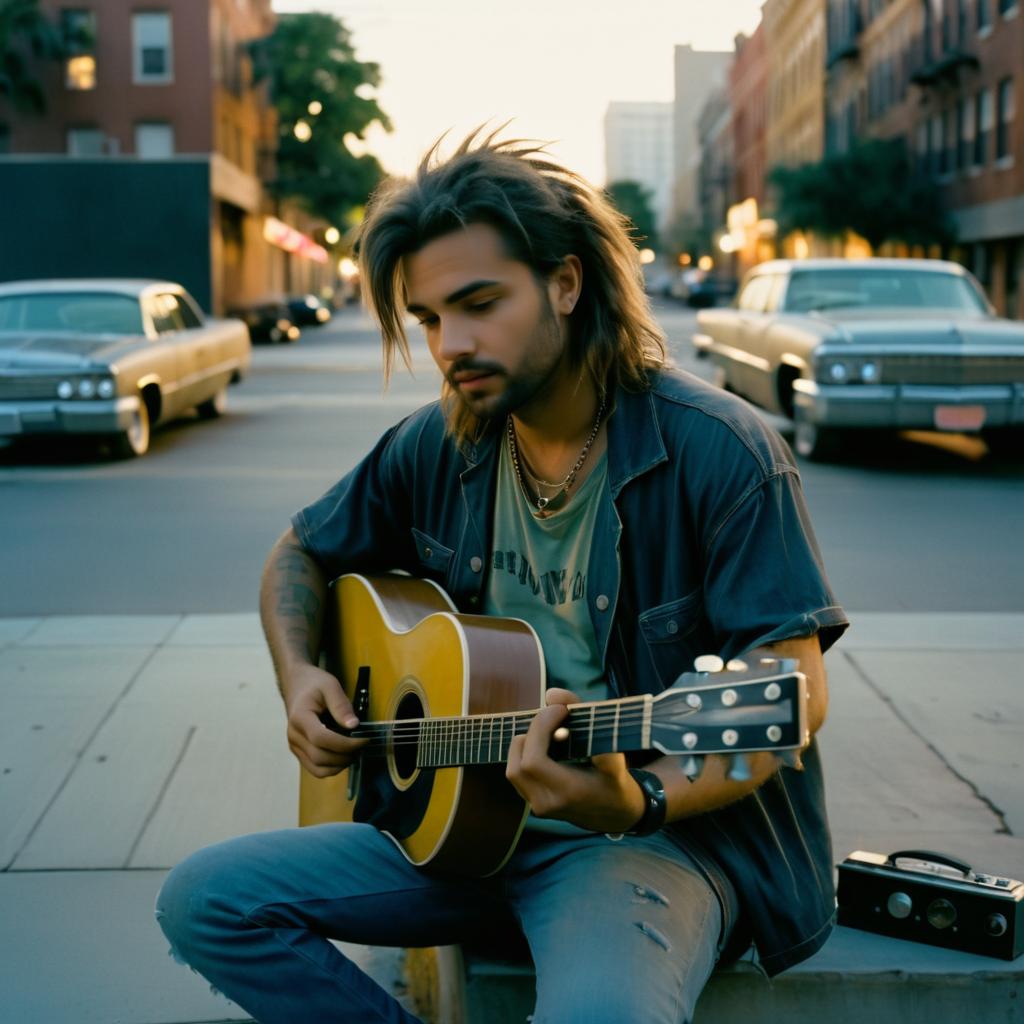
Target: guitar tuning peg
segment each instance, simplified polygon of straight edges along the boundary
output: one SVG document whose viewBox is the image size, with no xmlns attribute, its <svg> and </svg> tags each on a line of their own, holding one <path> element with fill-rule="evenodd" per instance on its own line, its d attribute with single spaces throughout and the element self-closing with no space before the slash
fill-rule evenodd
<svg viewBox="0 0 1024 1024">
<path fill-rule="evenodd" d="M 697 657 L 694 661 L 694 667 L 697 672 L 706 673 L 714 673 L 721 672 L 725 666 L 723 659 L 716 655 L 710 654 L 706 654 Z"/>
<path fill-rule="evenodd" d="M 735 781 L 746 781 L 751 780 L 752 776 L 748 760 L 744 754 L 735 754 L 730 757 L 730 765 L 726 773 L 726 778 Z"/>
<path fill-rule="evenodd" d="M 780 750 L 776 755 L 784 765 L 799 771 L 803 771 L 803 764 L 800 755 L 800 751 L 795 749 Z"/>
<path fill-rule="evenodd" d="M 687 777 L 692 780 L 698 778 L 703 768 L 704 757 L 699 755 L 691 755 L 684 758 L 681 763 L 682 770 Z"/>
</svg>

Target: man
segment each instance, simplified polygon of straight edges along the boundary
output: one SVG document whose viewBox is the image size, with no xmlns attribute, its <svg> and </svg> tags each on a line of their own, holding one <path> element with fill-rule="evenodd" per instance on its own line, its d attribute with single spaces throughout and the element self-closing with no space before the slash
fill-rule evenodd
<svg viewBox="0 0 1024 1024">
<path fill-rule="evenodd" d="M 770 754 L 752 756 L 750 779 L 728 778 L 725 760 L 711 756 L 699 778 L 689 779 L 675 757 L 603 754 L 584 764 L 553 761 L 548 749 L 573 700 L 659 692 L 708 651 L 729 659 L 757 648 L 797 658 L 808 680 L 810 731 L 822 725 L 827 702 L 822 653 L 846 627 L 825 580 L 789 450 L 743 403 L 665 365 L 663 339 L 643 294 L 636 254 L 622 220 L 601 195 L 527 145 L 468 139 L 446 163 L 429 153 L 414 180 L 384 185 L 369 206 L 359 246 L 364 289 L 382 329 L 388 369 L 397 351 L 409 358 L 402 319 L 415 316 L 444 379 L 442 398 L 389 430 L 365 459 L 322 498 L 298 514 L 267 560 L 261 598 L 262 617 L 287 711 L 289 745 L 303 767 L 318 778 L 335 774 L 358 759 L 363 742 L 345 734 L 359 723 L 337 680 L 317 665 L 327 582 L 344 573 L 403 570 L 441 583 L 460 610 L 524 618 L 538 631 L 553 688 L 526 733 L 512 741 L 506 775 L 533 813 L 510 862 L 489 879 L 462 878 L 413 867 L 389 839 L 367 824 L 339 824 L 246 837 L 202 851 L 172 872 L 158 901 L 158 917 L 176 952 L 260 1021 L 410 1021 L 410 1016 L 326 940 L 405 946 L 445 944 L 504 928 L 523 930 L 538 973 L 535 1022 L 687 1022 L 718 957 L 753 947 L 767 974 L 775 974 L 819 949 L 831 929 L 834 906 L 831 856 L 816 744 L 803 751 L 804 769 L 781 768 Z"/>
</svg>

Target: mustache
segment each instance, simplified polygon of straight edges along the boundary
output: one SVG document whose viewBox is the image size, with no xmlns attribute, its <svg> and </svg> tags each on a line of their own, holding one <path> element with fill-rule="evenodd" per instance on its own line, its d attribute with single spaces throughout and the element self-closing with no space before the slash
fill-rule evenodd
<svg viewBox="0 0 1024 1024">
<path fill-rule="evenodd" d="M 506 368 L 494 362 L 471 359 L 463 359 L 453 364 L 445 374 L 448 385 L 455 386 L 454 375 L 469 372 L 476 373 L 486 373 L 503 374 Z"/>
</svg>

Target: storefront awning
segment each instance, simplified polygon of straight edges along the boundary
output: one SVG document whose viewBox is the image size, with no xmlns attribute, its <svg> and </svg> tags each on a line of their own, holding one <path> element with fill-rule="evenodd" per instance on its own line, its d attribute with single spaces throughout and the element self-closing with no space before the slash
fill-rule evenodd
<svg viewBox="0 0 1024 1024">
<path fill-rule="evenodd" d="M 322 264 L 327 263 L 329 258 L 326 250 L 300 231 L 273 217 L 264 218 L 263 235 L 268 242 L 288 252 L 296 254 Z"/>
</svg>

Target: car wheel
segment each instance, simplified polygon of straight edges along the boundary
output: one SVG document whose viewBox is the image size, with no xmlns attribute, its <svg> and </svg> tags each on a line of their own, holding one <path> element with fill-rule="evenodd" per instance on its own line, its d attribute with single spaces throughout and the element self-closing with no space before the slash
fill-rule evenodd
<svg viewBox="0 0 1024 1024">
<path fill-rule="evenodd" d="M 843 433 L 835 428 L 824 427 L 807 420 L 797 408 L 795 416 L 794 449 L 798 455 L 811 461 L 828 461 L 838 457 L 843 447 Z"/>
<path fill-rule="evenodd" d="M 220 417 L 226 411 L 227 405 L 227 387 L 222 387 L 210 398 L 196 406 L 198 415 L 203 419 L 214 419 Z"/>
<path fill-rule="evenodd" d="M 143 456 L 148 450 L 150 445 L 151 431 L 151 423 L 149 410 L 144 398 L 140 395 L 130 426 L 113 437 L 111 445 L 111 450 L 114 457 L 120 459 L 126 459 Z"/>
<path fill-rule="evenodd" d="M 1018 427 L 984 430 L 982 436 L 991 454 L 1001 458 L 1018 460 L 1024 457 L 1024 429 Z"/>
</svg>

